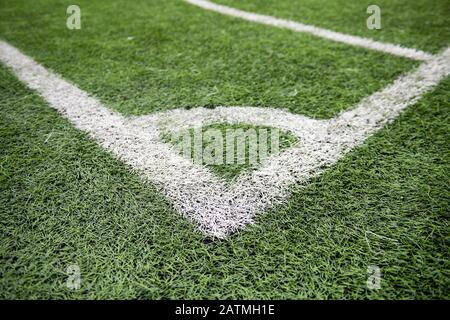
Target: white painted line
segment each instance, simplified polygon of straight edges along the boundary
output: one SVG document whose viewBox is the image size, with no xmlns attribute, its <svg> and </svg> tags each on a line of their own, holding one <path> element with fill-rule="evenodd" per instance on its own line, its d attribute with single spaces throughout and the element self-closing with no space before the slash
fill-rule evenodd
<svg viewBox="0 0 450 320">
<path fill-rule="evenodd" d="M 380 42 L 362 37 L 345 34 L 309 25 L 265 15 L 248 12 L 218 4 L 205 0 L 183 0 L 189 3 L 207 10 L 253 22 L 291 30 L 297 32 L 306 33 L 333 41 L 347 44 L 386 53 L 411 59 L 425 61 L 433 56 L 429 53 L 415 49 L 407 48 L 394 44 Z"/>
<path fill-rule="evenodd" d="M 133 118 L 125 118 L 102 105 L 98 100 L 43 67 L 7 43 L 0 41 L 0 60 L 11 69 L 17 77 L 29 87 L 35 90 L 54 108 L 64 115 L 78 128 L 87 132 L 104 147 L 112 152 L 150 181 L 161 188 L 176 210 L 193 221 L 205 234 L 222 238 L 252 222 L 257 213 L 285 200 L 289 195 L 289 187 L 293 184 L 300 184 L 319 174 L 327 167 L 337 162 L 342 156 L 392 120 L 404 109 L 414 103 L 450 74 L 450 48 L 430 59 L 415 70 L 401 77 L 391 85 L 363 100 L 355 108 L 329 120 L 315 120 L 271 108 L 246 108 L 234 107 L 230 109 L 223 107 L 210 110 L 200 109 L 167 111 L 148 116 Z M 241 175 L 231 186 L 204 168 L 182 157 L 173 149 L 159 140 L 159 128 L 189 127 L 217 121 L 222 122 L 245 122 L 251 124 L 263 124 L 291 130 L 301 137 L 301 143 L 276 156 L 271 156 L 261 169 Z"/>
<path fill-rule="evenodd" d="M 140 172 L 163 190 L 172 201 L 177 210 L 198 224 L 201 230 L 213 235 L 224 236 L 222 229 L 235 220 L 234 216 L 229 217 L 225 215 L 215 214 L 221 210 L 218 206 L 215 212 L 211 211 L 210 215 L 201 213 L 199 207 L 209 201 L 204 198 L 206 193 L 220 194 L 225 188 L 225 184 L 218 178 L 210 173 L 205 167 L 195 165 L 188 159 L 182 158 L 167 145 L 160 141 L 159 132 L 156 128 L 147 128 L 143 129 L 131 125 L 129 120 L 105 107 L 99 101 L 57 75 L 49 71 L 6 42 L 0 41 L 0 60 L 13 71 L 16 76 L 30 88 L 37 91 L 49 104 L 72 122 L 75 127 L 88 133 L 105 148 L 111 151 L 126 163 Z M 209 204 L 210 210 L 215 204 Z"/>
</svg>

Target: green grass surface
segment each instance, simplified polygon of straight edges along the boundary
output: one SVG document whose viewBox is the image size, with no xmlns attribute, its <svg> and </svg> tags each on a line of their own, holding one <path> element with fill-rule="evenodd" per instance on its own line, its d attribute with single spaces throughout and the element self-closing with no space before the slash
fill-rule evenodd
<svg viewBox="0 0 450 320">
<path fill-rule="evenodd" d="M 166 133 L 162 134 L 162 141 L 173 144 L 179 153 L 195 161 L 195 139 L 196 135 L 201 136 L 202 143 L 200 148 L 196 151 L 204 155 L 207 147 L 211 151 L 212 159 L 219 159 L 220 163 L 216 163 L 212 164 L 208 162 L 211 158 L 207 156 L 207 158 L 202 157 L 202 164 L 207 166 L 213 172 L 227 181 L 232 181 L 242 173 L 256 169 L 263 163 L 264 159 L 261 159 L 259 151 L 259 142 L 261 138 L 262 130 L 264 130 L 267 137 L 266 141 L 267 145 L 266 154 L 268 156 L 277 154 L 273 147 L 276 143 L 278 146 L 278 151 L 280 152 L 294 145 L 299 141 L 296 136 L 289 132 L 278 130 L 278 142 L 272 140 L 271 130 L 277 130 L 275 128 L 264 126 L 256 126 L 245 124 L 238 124 L 234 125 L 233 124 L 215 124 L 204 126 L 196 131 L 195 129 L 190 129 L 184 132 L 178 132 L 174 134 Z M 257 148 L 257 155 L 255 159 L 250 159 L 250 138 L 247 134 L 252 132 L 253 131 L 257 140 L 256 147 L 252 146 L 252 148 Z M 228 143 L 233 145 L 234 151 L 233 163 L 227 163 L 227 147 Z M 243 144 L 244 156 L 243 160 L 238 158 L 239 138 Z M 213 130 L 218 132 L 222 138 L 222 143 L 214 137 L 210 137 L 208 134 L 214 134 Z M 227 142 L 227 130 L 235 133 L 236 137 L 233 136 L 233 141 Z M 218 142 L 220 148 L 216 148 Z M 192 143 L 188 146 L 189 141 Z"/>
<path fill-rule="evenodd" d="M 224 241 L 205 241 L 192 225 L 173 211 L 155 189 L 144 183 L 127 168 L 64 120 L 5 70 L 0 68 L 0 96 L 2 103 L 0 122 L 0 182 L 1 231 L 0 252 L 0 296 L 4 298 L 330 298 L 448 298 L 450 285 L 448 240 L 449 190 L 448 183 L 449 165 L 448 96 L 450 81 L 446 82 L 405 114 L 306 187 L 298 189 L 287 203 L 260 216 L 256 224 Z M 80 266 L 83 280 L 81 291 L 72 292 L 66 288 L 66 266 L 75 263 Z M 383 274 L 382 290 L 366 290 L 367 267 L 370 263 L 380 266 Z"/>
<path fill-rule="evenodd" d="M 8 1 L 0 0 L 0 37 L 11 42 L 42 63 L 96 96 L 113 108 L 125 114 L 142 114 L 179 107 L 247 105 L 286 108 L 293 112 L 321 118 L 331 117 L 338 111 L 348 108 L 365 96 L 382 88 L 400 74 L 417 64 L 408 60 L 335 43 L 307 35 L 254 24 L 206 11 L 178 0 L 152 1 L 143 0 L 131 1 L 78 1 L 82 14 L 82 30 L 72 31 L 67 29 L 65 9 L 71 1 L 24 0 Z M 133 35 L 132 41 L 126 39 Z"/>
<path fill-rule="evenodd" d="M 336 31 L 370 38 L 376 40 L 398 44 L 408 47 L 434 52 L 438 51 L 447 45 L 450 39 L 450 2 L 446 0 L 379 0 L 375 1 L 367 0 L 350 1 L 346 0 L 303 0 L 299 1 L 285 0 L 213 0 L 213 2 L 223 4 L 253 12 L 271 15 L 321 27 Z M 365 22 L 370 15 L 366 12 L 368 5 L 379 5 L 381 12 L 382 30 L 369 30 Z"/>
<path fill-rule="evenodd" d="M 0 298 L 147 299 L 178 298 L 263 299 L 338 298 L 353 299 L 450 299 L 449 208 L 449 79 L 360 147 L 347 154 L 343 160 L 303 187 L 297 186 L 288 202 L 259 216 L 256 223 L 222 241 L 207 239 L 187 220 L 179 216 L 159 192 L 58 114 L 33 92 L 26 89 L 6 68 L 0 66 Z M 181 106 L 232 104 L 275 105 L 313 116 L 328 117 L 388 83 L 399 73 L 410 69 L 415 63 L 302 35 L 252 24 L 206 12 L 177 1 L 79 1 L 83 14 L 83 29 L 74 33 L 65 29 L 65 9 L 68 1 L 0 1 L 0 36 L 116 109 L 127 114 L 139 114 Z M 66 288 L 66 267 L 71 264 L 79 264 L 83 283 L 78 292 Z M 381 290 L 366 289 L 368 265 L 379 265 L 382 273 Z M 414 16 L 422 11 L 405 7 L 402 14 Z M 295 89 L 298 95 L 285 96 Z"/>
</svg>

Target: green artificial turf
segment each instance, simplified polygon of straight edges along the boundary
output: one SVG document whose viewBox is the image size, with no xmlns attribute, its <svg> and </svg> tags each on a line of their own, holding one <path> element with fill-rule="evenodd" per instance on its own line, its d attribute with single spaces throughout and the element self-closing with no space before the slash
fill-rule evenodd
<svg viewBox="0 0 450 320">
<path fill-rule="evenodd" d="M 96 96 L 113 108 L 125 114 L 144 114 L 156 111 L 184 107 L 212 107 L 221 105 L 262 106 L 285 108 L 293 112 L 320 118 L 332 117 L 339 111 L 349 108 L 363 97 L 384 87 L 401 73 L 418 64 L 409 60 L 336 43 L 308 35 L 254 24 L 207 11 L 178 0 L 152 1 L 148 0 L 78 1 L 82 16 L 82 30 L 67 30 L 66 25 L 66 7 L 73 2 L 60 0 L 12 1 L 0 0 L 0 36 L 88 92 Z"/>
<path fill-rule="evenodd" d="M 449 298 L 449 219 L 448 103 L 450 84 L 448 80 L 405 114 L 325 173 L 294 193 L 288 202 L 260 216 L 255 224 L 223 241 L 206 240 L 191 224 L 171 209 L 167 202 L 151 185 L 144 183 L 126 167 L 73 127 L 32 92 L 25 89 L 3 66 L 0 70 L 0 96 L 2 103 L 0 122 L 0 205 L 1 209 L 0 274 L 0 294 L 2 298 L 125 298 L 151 299 L 172 298 L 373 298 L 422 299 Z M 382 289 L 370 291 L 366 288 L 367 266 L 377 264 L 382 270 Z M 70 291 L 66 286 L 68 264 L 79 264 L 83 283 L 79 291 Z"/>
<path fill-rule="evenodd" d="M 388 42 L 431 52 L 437 52 L 448 44 L 450 37 L 450 2 L 446 0 L 379 0 L 375 1 L 367 0 L 350 1 L 346 0 L 303 0 L 299 1 L 285 0 L 213 0 L 212 2 L 222 4 L 249 11 L 292 20 L 336 31 L 365 37 L 384 42 Z M 381 30 L 368 30 L 366 21 L 369 16 L 366 9 L 371 5 L 376 5 L 380 8 L 381 16 Z"/>
<path fill-rule="evenodd" d="M 272 141 L 272 137 L 271 133 L 275 128 L 264 126 L 256 126 L 245 124 L 234 124 L 215 124 L 204 126 L 199 130 L 190 129 L 185 132 L 169 133 L 162 134 L 162 142 L 170 143 L 176 147 L 176 151 L 185 156 L 195 161 L 195 140 L 196 135 L 201 136 L 201 148 L 197 151 L 204 155 L 206 147 L 211 151 L 211 155 L 221 163 L 209 163 L 210 158 L 206 158 L 202 157 L 202 164 L 207 166 L 213 172 L 227 181 L 232 181 L 236 178 L 243 172 L 250 171 L 258 168 L 264 162 L 259 151 L 261 135 L 267 134 L 266 145 L 267 143 L 266 155 L 268 156 L 276 154 L 272 147 L 276 144 L 278 145 L 278 151 L 280 152 L 296 144 L 298 140 L 296 136 L 289 132 L 278 130 L 278 142 Z M 250 139 L 248 134 L 254 132 L 257 141 L 256 146 L 257 154 L 256 159 L 250 159 Z M 233 145 L 234 155 L 232 163 L 227 163 L 227 147 L 228 143 Z M 238 157 L 239 140 L 243 142 L 244 158 L 240 159 Z M 215 137 L 208 136 L 215 131 L 219 132 L 223 142 L 219 142 Z M 230 142 L 227 141 L 227 132 L 231 132 L 236 134 Z M 185 145 L 191 141 L 190 147 Z M 222 150 L 223 151 L 219 154 L 214 153 Z M 217 149 L 217 143 L 219 143 L 219 147 Z"/>
<path fill-rule="evenodd" d="M 54 111 L 33 92 L 27 89 L 4 67 L 0 68 L 0 297 L 16 299 L 70 298 L 77 299 L 204 299 L 299 299 L 303 298 L 364 299 L 450 299 L 449 214 L 449 79 L 337 164 L 304 186 L 296 186 L 288 201 L 258 216 L 256 223 L 222 241 L 206 238 L 186 219 L 173 210 L 161 193 Z M 178 1 L 79 1 L 83 14 L 82 31 L 65 30 L 65 1 L 0 1 L 0 38 L 7 40 L 55 71 L 124 114 L 140 114 L 182 106 L 247 105 L 274 105 L 312 116 L 329 117 L 382 87 L 418 63 L 329 42 L 309 36 L 252 24 L 206 12 Z M 73 291 L 66 288 L 66 267 L 72 264 L 80 265 L 82 281 L 81 290 Z M 368 265 L 379 265 L 382 273 L 381 290 L 369 290 L 366 286 Z M 405 7 L 402 14 L 414 16 L 422 12 Z"/>
</svg>

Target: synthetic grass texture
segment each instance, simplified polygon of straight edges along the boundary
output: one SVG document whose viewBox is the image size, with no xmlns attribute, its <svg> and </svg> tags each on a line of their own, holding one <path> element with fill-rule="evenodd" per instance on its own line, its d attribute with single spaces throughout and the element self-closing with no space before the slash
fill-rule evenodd
<svg viewBox="0 0 450 320">
<path fill-rule="evenodd" d="M 399 75 L 418 63 L 401 58 L 336 43 L 308 35 L 254 24 L 204 10 L 179 0 L 151 1 L 146 0 L 128 1 L 77 1 L 82 13 L 81 30 L 67 30 L 66 25 L 66 9 L 71 1 L 25 0 L 8 1 L 0 0 L 0 37 L 10 42 L 41 63 L 72 81 L 84 90 L 98 97 L 109 106 L 125 114 L 142 114 L 181 107 L 248 106 L 264 106 L 286 108 L 293 112 L 320 118 L 333 117 L 338 111 L 348 108 L 364 97 L 382 88 Z"/>
<path fill-rule="evenodd" d="M 174 212 L 158 192 L 63 119 L 34 94 L 27 90 L 2 67 L 0 90 L 2 104 L 0 134 L 1 151 L 0 200 L 1 213 L 0 270 L 0 294 L 2 298 L 73 298 L 77 299 L 122 298 L 154 299 L 169 298 L 297 298 L 416 298 L 420 299 L 449 298 L 448 185 L 449 164 L 448 157 L 448 105 L 450 81 L 446 82 L 398 119 L 321 176 L 294 193 L 289 202 L 260 216 L 257 223 L 223 241 L 214 241 L 202 237 L 190 223 Z M 71 263 L 81 267 L 82 285 L 79 291 L 67 290 L 65 269 Z M 377 264 L 382 270 L 381 290 L 366 289 L 367 266 Z"/>
<path fill-rule="evenodd" d="M 300 1 L 284 0 L 214 0 L 215 3 L 222 4 L 252 12 L 265 14 L 309 24 L 336 31 L 365 37 L 380 41 L 398 44 L 411 48 L 419 49 L 436 53 L 446 45 L 450 38 L 450 2 L 446 0 L 379 0 L 375 1 L 367 0 L 350 1 L 346 0 L 304 0 Z M 376 5 L 380 8 L 382 29 L 378 30 L 371 30 L 367 28 L 366 22 L 369 15 L 366 9 L 371 5 Z"/>
<path fill-rule="evenodd" d="M 255 224 L 223 241 L 204 238 L 190 222 L 180 217 L 154 187 L 144 182 L 128 168 L 73 127 L 32 92 L 25 88 L 2 66 L 0 72 L 0 217 L 1 223 L 0 256 L 0 295 L 4 298 L 136 298 L 140 299 L 183 298 L 367 298 L 376 299 L 391 298 L 448 299 L 450 286 L 448 238 L 449 187 L 448 126 L 450 80 L 446 82 L 399 118 L 322 175 L 296 191 L 287 203 L 262 214 Z M 364 96 L 382 87 L 415 63 L 302 35 L 243 22 L 204 11 L 177 1 L 95 2 L 80 1 L 84 29 L 77 33 L 65 29 L 65 9 L 69 3 L 42 1 L 1 1 L 0 36 L 18 46 L 41 62 L 122 112 L 136 114 L 182 106 L 244 104 L 285 106 L 296 112 L 325 117 L 350 106 Z M 76 264 L 81 267 L 82 285 L 80 291 L 70 291 L 66 286 L 66 266 Z M 366 289 L 368 265 L 379 265 L 382 273 L 381 290 Z M 301 89 L 288 100 L 283 92 L 291 92 L 291 84 Z M 205 97 L 213 91 L 215 85 L 219 93 Z M 413 17 L 418 12 L 403 10 Z M 122 19 L 113 20 L 119 11 Z"/>
</svg>

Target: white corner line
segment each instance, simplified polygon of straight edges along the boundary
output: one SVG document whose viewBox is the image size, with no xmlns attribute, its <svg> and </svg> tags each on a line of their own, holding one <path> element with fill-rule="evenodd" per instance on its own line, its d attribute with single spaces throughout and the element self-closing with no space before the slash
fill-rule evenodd
<svg viewBox="0 0 450 320">
<path fill-rule="evenodd" d="M 326 29 L 289 20 L 277 18 L 271 16 L 253 13 L 218 4 L 205 0 L 184 0 L 184 1 L 207 10 L 238 18 L 252 22 L 290 30 L 302 33 L 306 33 L 333 41 L 381 52 L 390 54 L 415 60 L 424 61 L 431 58 L 432 54 L 416 49 L 407 48 L 394 44 L 380 42 L 366 38 L 342 33 Z"/>
<path fill-rule="evenodd" d="M 253 222 L 257 214 L 288 199 L 291 185 L 305 183 L 335 163 L 347 153 L 400 114 L 402 110 L 418 101 L 424 93 L 428 92 L 450 73 L 450 49 L 446 49 L 412 71 L 400 77 L 390 85 L 366 98 L 353 108 L 329 120 L 313 120 L 303 116 L 269 108 L 220 107 L 206 112 L 202 109 L 164 111 L 148 116 L 128 118 L 110 110 L 94 97 L 45 68 L 4 41 L 0 41 L 0 61 L 10 68 L 20 81 L 39 93 L 50 106 L 59 112 L 79 129 L 87 133 L 103 147 L 111 152 L 153 184 L 158 186 L 179 213 L 188 218 L 205 234 L 221 239 Z M 212 121 L 233 122 L 246 122 L 250 124 L 264 124 L 295 131 L 301 138 L 299 144 L 275 156 L 270 157 L 259 169 L 242 175 L 233 183 L 229 185 L 213 174 L 206 168 L 180 156 L 176 151 L 159 139 L 159 123 L 180 126 L 198 125 Z"/>
</svg>

